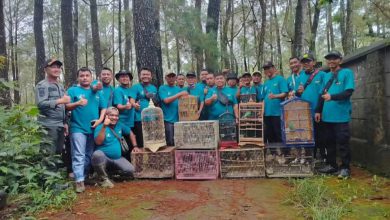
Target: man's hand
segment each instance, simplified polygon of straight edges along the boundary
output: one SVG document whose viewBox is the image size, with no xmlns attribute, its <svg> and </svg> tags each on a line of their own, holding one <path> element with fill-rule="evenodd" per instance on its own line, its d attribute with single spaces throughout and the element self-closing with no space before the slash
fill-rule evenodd
<svg viewBox="0 0 390 220">
<path fill-rule="evenodd" d="M 101 90 L 103 87 L 102 83 L 99 81 L 98 80 L 97 84 L 92 87 L 93 90 L 96 91 Z"/>
<path fill-rule="evenodd" d="M 128 100 L 125 106 L 125 109 L 129 110 L 133 107 L 132 106 L 129 100 Z"/>
<path fill-rule="evenodd" d="M 57 104 L 66 104 L 70 103 L 71 99 L 70 100 L 70 95 L 69 97 L 66 93 L 65 95 L 57 100 Z"/>
<path fill-rule="evenodd" d="M 215 94 L 214 93 L 211 97 L 211 98 L 213 101 L 217 100 L 218 96 Z"/>
<path fill-rule="evenodd" d="M 133 106 L 137 111 L 140 110 L 140 105 L 138 100 Z"/>
<path fill-rule="evenodd" d="M 88 104 L 88 100 L 83 97 L 77 102 L 79 106 L 86 106 Z"/>
<path fill-rule="evenodd" d="M 204 95 L 207 95 L 208 91 L 208 89 L 206 87 L 204 90 Z"/>
<path fill-rule="evenodd" d="M 277 97 L 271 92 L 268 97 L 270 98 L 268 99 L 275 99 Z"/>
<path fill-rule="evenodd" d="M 138 147 L 134 147 L 132 151 L 132 153 L 138 153 L 143 151 L 144 150 Z"/>
<path fill-rule="evenodd" d="M 181 97 L 189 95 L 187 91 L 183 91 L 179 93 L 178 92 L 179 97 Z"/>
<path fill-rule="evenodd" d="M 319 113 L 315 113 L 315 122 L 319 123 L 321 120 L 321 114 Z"/>
<path fill-rule="evenodd" d="M 111 121 L 108 116 L 106 116 L 103 124 L 105 126 L 109 126 L 111 123 Z"/>
<path fill-rule="evenodd" d="M 327 91 L 323 96 L 322 94 L 322 98 L 326 101 L 327 101 L 331 100 L 331 96 Z"/>
<path fill-rule="evenodd" d="M 304 88 L 301 84 L 298 88 L 297 93 L 302 94 L 304 92 Z"/>
<path fill-rule="evenodd" d="M 69 135 L 69 128 L 68 124 L 64 124 L 64 135 L 65 137 Z"/>
<path fill-rule="evenodd" d="M 295 92 L 294 91 L 290 91 L 288 94 L 288 99 L 290 99 L 294 97 L 295 96 Z"/>
</svg>

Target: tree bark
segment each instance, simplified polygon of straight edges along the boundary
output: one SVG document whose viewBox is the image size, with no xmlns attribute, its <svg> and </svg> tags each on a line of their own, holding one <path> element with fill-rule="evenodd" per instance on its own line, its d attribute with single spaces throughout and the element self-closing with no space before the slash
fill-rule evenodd
<svg viewBox="0 0 390 220">
<path fill-rule="evenodd" d="M 221 56 L 222 60 L 221 61 L 223 68 L 231 68 L 230 62 L 229 55 L 227 51 L 228 43 L 228 31 L 229 23 L 231 18 L 232 10 L 233 0 L 228 0 L 226 8 L 225 20 L 223 23 L 223 25 L 221 33 Z"/>
<path fill-rule="evenodd" d="M 353 50 L 353 28 L 352 17 L 354 0 L 347 0 L 346 17 L 345 23 L 346 21 L 345 28 L 345 35 L 343 36 L 344 42 L 343 47 L 344 55 L 350 54 Z"/>
<path fill-rule="evenodd" d="M 4 1 L 0 0 L 0 79 L 5 81 L 6 82 L 9 80 L 8 75 L 8 68 L 7 55 L 6 40 L 5 27 L 4 6 Z M 1 88 L 0 89 L 0 105 L 7 106 L 11 106 L 10 94 L 9 89 L 3 87 Z"/>
<path fill-rule="evenodd" d="M 65 72 L 65 87 L 72 85 L 76 81 L 77 77 L 77 65 L 75 61 L 74 48 L 74 43 L 73 22 L 72 9 L 73 1 L 65 0 L 61 0 L 61 24 L 62 34 L 63 48 L 63 52 Z"/>
<path fill-rule="evenodd" d="M 90 4 L 91 22 L 92 36 L 93 50 L 94 56 L 95 70 L 96 74 L 100 74 L 102 67 L 102 60 L 100 42 L 99 30 L 97 14 L 97 5 L 96 0 L 90 0 Z"/>
<path fill-rule="evenodd" d="M 119 57 L 120 70 L 124 69 L 123 61 L 122 44 L 122 0 L 118 0 L 118 31 L 118 35 Z"/>
<path fill-rule="evenodd" d="M 282 76 L 283 76 L 283 63 L 282 56 L 281 45 L 281 41 L 280 32 L 279 23 L 276 12 L 276 0 L 273 0 L 272 3 L 273 11 L 273 15 L 275 24 L 275 28 L 277 44 L 277 53 L 279 66 L 279 70 Z"/>
<path fill-rule="evenodd" d="M 294 36 L 292 56 L 295 56 L 300 57 L 304 48 L 304 23 L 306 19 L 306 14 L 307 0 L 298 0 L 296 8 Z"/>
<path fill-rule="evenodd" d="M 329 3 L 327 6 L 327 22 L 328 36 L 326 37 L 330 38 L 328 40 L 328 53 L 331 49 L 332 51 L 335 47 L 334 38 L 333 26 L 332 13 L 332 3 Z"/>
<path fill-rule="evenodd" d="M 163 78 L 161 56 L 161 44 L 159 39 L 155 39 L 160 37 L 159 30 L 159 0 L 133 0 L 133 17 L 135 38 L 134 39 L 136 55 L 136 61 L 138 73 L 142 67 L 148 67 L 152 69 L 153 81 L 155 85 L 159 86 L 163 84 Z"/>
<path fill-rule="evenodd" d="M 132 58 L 131 51 L 132 45 L 131 26 L 131 16 L 129 8 L 130 0 L 124 0 L 124 4 L 125 22 L 125 40 L 124 59 L 124 68 L 129 70 L 132 71 L 132 67 L 130 67 L 130 62 L 132 62 Z"/>
<path fill-rule="evenodd" d="M 242 49 L 244 65 L 244 71 L 247 72 L 248 70 L 248 66 L 246 56 L 246 46 L 247 42 L 246 31 L 246 22 L 245 7 L 244 2 L 245 1 L 241 0 L 242 13 L 243 23 L 242 22 L 243 28 L 243 47 Z"/>
<path fill-rule="evenodd" d="M 78 27 L 79 29 L 78 11 L 78 0 L 73 0 L 73 9 L 74 7 L 73 14 L 73 30 L 74 54 L 74 59 L 75 65 L 77 68 L 78 64 L 78 36 L 79 32 Z"/>
<path fill-rule="evenodd" d="M 34 36 L 35 40 L 36 60 L 36 66 L 35 73 L 36 73 L 35 80 L 36 85 L 37 83 L 45 78 L 44 68 L 45 58 L 45 49 L 43 33 L 42 25 L 43 21 L 43 0 L 34 0 Z"/>
<path fill-rule="evenodd" d="M 210 43 L 205 50 L 206 67 L 214 71 L 218 71 L 218 57 L 217 36 L 219 24 L 219 17 L 221 0 L 209 0 L 209 3 L 207 13 L 206 32 L 209 38 Z"/>
<path fill-rule="evenodd" d="M 258 56 L 257 61 L 259 64 L 261 66 L 264 60 L 264 47 L 265 37 L 266 19 L 266 4 L 264 0 L 259 0 L 260 5 L 261 9 L 261 24 L 259 36 L 258 44 Z"/>
<path fill-rule="evenodd" d="M 316 43 L 317 31 L 319 22 L 319 18 L 321 9 L 319 4 L 319 0 L 316 0 L 314 6 L 314 12 L 313 21 L 311 27 L 311 33 L 310 40 L 309 49 L 315 56 L 316 52 Z"/>
<path fill-rule="evenodd" d="M 201 21 L 201 10 L 202 0 L 196 0 L 195 3 L 196 16 L 194 20 L 195 25 L 195 30 L 197 34 L 198 38 L 201 38 L 203 34 L 202 26 Z M 201 45 L 197 44 L 195 44 L 194 52 L 196 60 L 196 70 L 198 74 L 203 67 L 204 63 L 203 48 Z"/>
</svg>

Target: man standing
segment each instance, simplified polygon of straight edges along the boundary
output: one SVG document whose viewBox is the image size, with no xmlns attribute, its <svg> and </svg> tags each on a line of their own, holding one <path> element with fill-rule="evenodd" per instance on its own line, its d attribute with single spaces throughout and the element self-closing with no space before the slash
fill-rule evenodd
<svg viewBox="0 0 390 220">
<path fill-rule="evenodd" d="M 186 76 L 185 78 L 184 74 L 180 73 L 178 74 L 177 75 L 176 84 L 179 88 L 181 91 L 185 90 L 185 82 Z"/>
<path fill-rule="evenodd" d="M 72 102 L 66 105 L 67 110 L 72 111 L 70 123 L 71 128 L 70 131 L 71 136 L 72 166 L 76 184 L 76 192 L 80 193 L 85 191 L 84 182 L 86 176 L 88 176 L 91 158 L 94 148 L 93 129 L 95 128 L 103 121 L 106 107 L 103 99 L 100 94 L 93 91 L 91 87 L 92 77 L 91 71 L 87 67 L 82 67 L 77 72 L 78 82 L 79 84 L 68 89 L 68 93 Z M 100 115 L 99 114 L 99 109 L 102 109 Z"/>
<path fill-rule="evenodd" d="M 326 136 L 325 141 L 327 152 L 327 166 L 326 166 L 318 171 L 322 173 L 335 173 L 338 169 L 338 165 L 336 161 L 336 155 L 337 147 L 339 148 L 341 160 L 342 162 L 340 167 L 339 178 L 346 178 L 350 177 L 350 166 L 351 154 L 349 144 L 350 135 L 349 124 L 352 108 L 350 99 L 355 87 L 354 80 L 354 74 L 351 69 L 341 68 L 342 56 L 340 52 L 336 51 L 330 51 L 325 57 L 327 64 L 331 71 L 325 75 L 323 83 L 323 94 L 317 109 L 316 112 L 315 118 L 317 122 L 321 120 L 324 122 L 324 131 Z"/>
<path fill-rule="evenodd" d="M 157 88 L 153 85 L 151 84 L 152 76 L 152 70 L 146 67 L 141 68 L 141 69 L 139 74 L 141 82 L 137 84 L 132 87 L 135 97 L 135 101 L 134 105 L 135 109 L 135 116 L 134 131 L 138 145 L 141 149 L 144 145 L 143 140 L 142 129 L 141 114 L 142 110 L 148 107 L 150 99 L 154 99 L 157 94 Z"/>
<path fill-rule="evenodd" d="M 205 101 L 205 105 L 209 106 L 209 111 L 208 120 L 218 120 L 220 115 L 228 111 L 228 112 L 232 114 L 236 117 L 236 121 L 238 122 L 238 103 L 236 98 L 236 94 L 230 89 L 225 87 L 226 80 L 222 73 L 217 73 L 215 81 L 217 85 L 209 90 Z"/>
<path fill-rule="evenodd" d="M 200 77 L 199 75 L 200 80 L 201 81 L 197 83 L 197 86 L 199 86 L 201 90 L 204 90 L 207 85 L 207 76 L 209 73 L 207 69 L 202 69 L 200 72 Z"/>
<path fill-rule="evenodd" d="M 107 67 L 103 67 L 103 68 L 100 73 L 99 76 L 100 81 L 96 80 L 92 82 L 92 87 L 94 91 L 100 93 L 100 96 L 105 100 L 103 100 L 105 107 L 106 108 L 112 106 L 113 96 L 114 89 L 111 85 L 113 78 L 112 70 L 111 69 Z"/>
<path fill-rule="evenodd" d="M 265 127 L 264 130 L 264 134 L 265 138 L 268 143 L 282 142 L 281 133 L 281 123 L 280 119 L 281 113 L 280 103 L 284 100 L 287 95 L 288 90 L 286 81 L 283 77 L 279 75 L 274 65 L 270 60 L 263 65 L 264 73 L 270 79 L 265 82 L 264 87 L 264 123 Z"/>
<path fill-rule="evenodd" d="M 305 53 L 301 61 L 304 69 L 304 73 L 301 73 L 299 78 L 297 82 L 299 86 L 296 92 L 296 95 L 309 102 L 311 107 L 313 118 L 315 113 L 315 112 L 322 89 L 323 80 L 325 72 L 319 70 L 315 68 L 316 63 L 315 58 L 311 53 Z M 319 149 L 321 160 L 325 159 L 325 151 L 321 136 L 323 136 L 323 132 L 321 128 L 323 123 L 320 121 L 314 123 L 315 145 L 314 151 L 314 155 L 317 159 L 317 149 Z"/>
<path fill-rule="evenodd" d="M 133 146 L 136 146 L 136 142 L 134 134 L 131 131 L 129 127 L 124 125 L 118 121 L 119 111 L 114 107 L 109 107 L 106 112 L 104 123 L 100 124 L 94 131 L 94 139 L 97 148 L 92 155 L 92 165 L 98 176 L 100 180 L 99 185 L 103 187 L 109 188 L 113 188 L 115 186 L 109 178 L 108 179 L 107 168 L 119 170 L 121 175 L 128 176 L 132 177 L 134 172 L 134 168 L 132 164 L 127 160 L 121 156 L 121 151 L 120 138 L 126 135 L 131 141 Z"/>
<path fill-rule="evenodd" d="M 256 91 L 257 97 L 256 96 L 257 101 L 261 101 L 264 99 L 263 95 L 263 91 L 262 76 L 260 72 L 259 71 L 255 71 L 252 75 L 253 85 L 255 87 Z"/>
<path fill-rule="evenodd" d="M 250 73 L 246 72 L 242 75 L 243 83 L 244 84 L 240 84 L 240 87 L 238 95 L 239 97 L 239 101 L 245 103 L 250 101 L 251 100 L 254 102 L 256 102 L 257 92 L 256 88 L 252 86 L 251 85 L 252 77 Z"/>
<path fill-rule="evenodd" d="M 135 100 L 136 96 L 133 89 L 131 87 L 131 82 L 133 78 L 132 74 L 126 70 L 122 70 L 115 74 L 116 79 L 120 84 L 114 91 L 113 105 L 119 110 L 119 120 L 122 125 L 129 127 L 129 129 L 133 129 L 134 127 L 135 113 L 135 109 L 136 105 Z M 130 140 L 126 135 L 125 137 L 126 141 L 129 146 L 131 146 L 137 150 L 138 146 L 134 146 Z M 126 159 L 130 160 L 130 155 L 126 154 L 125 157 Z M 123 152 L 124 154 L 128 152 Z"/>
<path fill-rule="evenodd" d="M 287 79 L 288 88 L 289 92 L 289 97 L 291 97 L 295 96 L 295 93 L 299 85 L 297 82 L 300 75 L 300 74 L 304 73 L 304 70 L 302 70 L 302 65 L 301 67 L 300 59 L 297 57 L 291 57 L 289 60 L 289 65 L 291 70 L 291 74 Z"/>
<path fill-rule="evenodd" d="M 234 94 L 236 94 L 236 98 L 240 97 L 239 96 L 239 90 L 237 85 L 239 81 L 239 80 L 236 73 L 230 72 L 226 75 L 227 81 L 227 88 L 231 89 Z"/>
<path fill-rule="evenodd" d="M 196 86 L 196 76 L 195 72 L 188 72 L 186 75 L 187 80 L 187 84 L 186 91 L 187 91 L 189 95 L 193 95 L 193 96 L 197 97 L 198 101 L 198 116 L 200 116 L 204 106 L 204 94 L 203 90 L 199 87 Z"/>
<path fill-rule="evenodd" d="M 161 105 L 164 117 L 165 132 L 166 142 L 168 146 L 174 146 L 174 123 L 179 121 L 178 108 L 178 99 L 183 96 L 188 95 L 188 91 L 181 91 L 179 87 L 175 85 L 176 81 L 176 74 L 173 72 L 168 72 L 165 76 L 166 81 L 167 85 L 160 86 L 158 93 L 161 101 Z"/>
<path fill-rule="evenodd" d="M 70 103 L 70 98 L 65 92 L 63 85 L 58 82 L 61 72 L 62 63 L 56 59 L 51 59 L 46 62 L 44 70 L 46 74 L 46 78 L 37 84 L 35 93 L 36 97 L 36 101 L 40 114 L 38 121 L 48 132 L 47 137 L 50 142 L 41 146 L 50 154 L 61 154 L 64 146 L 64 139 L 68 132 L 68 127 L 66 123 L 65 104 Z"/>
</svg>

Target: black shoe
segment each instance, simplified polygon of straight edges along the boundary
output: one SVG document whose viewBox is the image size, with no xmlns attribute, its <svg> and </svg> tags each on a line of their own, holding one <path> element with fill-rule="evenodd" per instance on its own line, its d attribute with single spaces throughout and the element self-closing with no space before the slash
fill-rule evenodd
<svg viewBox="0 0 390 220">
<path fill-rule="evenodd" d="M 330 174 L 336 173 L 338 170 L 332 166 L 331 165 L 327 165 L 317 170 L 319 173 Z"/>
</svg>

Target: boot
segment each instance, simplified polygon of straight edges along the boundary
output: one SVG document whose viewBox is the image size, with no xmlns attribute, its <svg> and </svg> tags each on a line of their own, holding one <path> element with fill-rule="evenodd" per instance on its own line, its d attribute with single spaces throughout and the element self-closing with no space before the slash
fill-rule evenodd
<svg viewBox="0 0 390 220">
<path fill-rule="evenodd" d="M 114 186 L 114 185 L 108 177 L 107 173 L 106 172 L 105 165 L 101 165 L 99 166 L 95 166 L 94 168 L 97 174 L 100 181 L 99 184 L 101 187 L 108 188 L 113 188 Z"/>
</svg>

